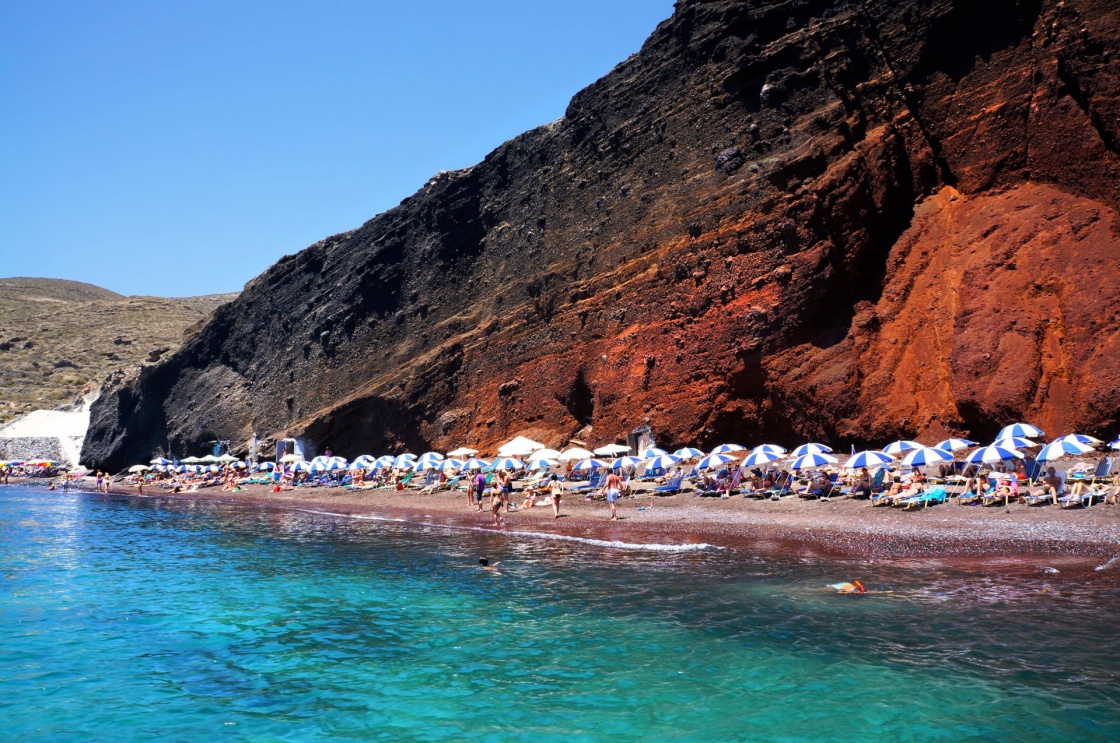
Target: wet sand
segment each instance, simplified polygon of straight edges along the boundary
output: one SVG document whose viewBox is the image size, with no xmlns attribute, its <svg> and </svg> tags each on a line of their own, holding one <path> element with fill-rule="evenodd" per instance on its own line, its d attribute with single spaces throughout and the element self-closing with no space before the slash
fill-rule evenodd
<svg viewBox="0 0 1120 743">
<path fill-rule="evenodd" d="M 920 565 L 941 565 L 989 571 L 1035 572 L 1055 568 L 1068 571 L 1120 570 L 1107 561 L 1120 555 L 1120 507 L 1099 505 L 1086 509 L 1061 509 L 1053 505 L 1034 507 L 1014 503 L 1008 507 L 959 506 L 954 502 L 909 512 L 845 498 L 824 502 L 787 497 L 778 502 L 735 496 L 727 499 L 701 498 L 689 492 L 672 496 L 640 494 L 620 500 L 618 522 L 610 522 L 607 503 L 577 494 L 565 495 L 558 520 L 549 505 L 517 509 L 503 516 L 506 525 L 494 528 L 489 510 L 479 512 L 467 504 L 464 491 L 423 494 L 413 490 L 353 490 L 342 488 L 302 488 L 274 493 L 269 486 L 251 485 L 233 493 L 210 488 L 175 495 L 158 488 L 145 488 L 145 496 L 219 501 L 225 503 L 397 519 L 418 523 L 549 534 L 628 543 L 707 544 L 758 554 L 789 556 L 807 559 L 840 559 Z M 116 484 L 113 492 L 135 495 L 137 490 Z"/>
</svg>

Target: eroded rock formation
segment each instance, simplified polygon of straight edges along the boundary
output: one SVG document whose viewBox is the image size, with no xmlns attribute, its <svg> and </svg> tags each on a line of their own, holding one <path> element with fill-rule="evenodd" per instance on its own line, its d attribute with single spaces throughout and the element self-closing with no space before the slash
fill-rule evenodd
<svg viewBox="0 0 1120 743">
<path fill-rule="evenodd" d="M 815 439 L 844 443 L 948 430 L 984 437 L 1009 419 L 1031 419 L 1051 429 L 1114 433 L 1120 395 L 1112 361 L 1116 341 L 1120 222 L 1120 10 L 1105 0 L 786 0 L 684 0 L 635 55 L 573 99 L 563 119 L 509 141 L 473 168 L 438 175 L 413 196 L 351 232 L 329 238 L 269 268 L 183 348 L 98 401 L 83 456 L 90 463 L 121 468 L 169 440 L 179 451 L 211 438 L 302 435 L 344 454 L 497 442 L 526 429 L 558 440 L 591 423 L 597 443 L 646 422 L 667 443 Z"/>
</svg>

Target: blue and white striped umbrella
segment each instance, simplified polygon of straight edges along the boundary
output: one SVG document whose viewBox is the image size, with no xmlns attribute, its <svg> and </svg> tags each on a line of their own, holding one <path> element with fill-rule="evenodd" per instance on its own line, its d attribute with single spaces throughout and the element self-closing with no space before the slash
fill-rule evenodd
<svg viewBox="0 0 1120 743">
<path fill-rule="evenodd" d="M 641 458 L 633 456 L 625 456 L 614 459 L 610 464 L 611 469 L 617 470 L 626 467 L 632 467 L 636 466 L 644 461 Z"/>
<path fill-rule="evenodd" d="M 1110 448 L 1115 450 L 1120 448 L 1120 438 L 1119 438 L 1109 443 Z"/>
<path fill-rule="evenodd" d="M 233 462 L 228 466 L 238 469 L 245 469 L 248 465 L 242 460 L 238 460 Z"/>
<path fill-rule="evenodd" d="M 294 464 L 291 469 L 296 472 L 310 471 L 312 466 L 311 462 L 301 461 Z"/>
<path fill-rule="evenodd" d="M 893 458 L 881 451 L 873 450 L 867 450 L 855 454 L 844 463 L 844 468 L 853 469 L 857 468 L 883 466 L 893 462 Z"/>
<path fill-rule="evenodd" d="M 158 457 L 150 461 L 150 465 L 170 465 L 174 463 L 170 460 L 162 457 Z"/>
<path fill-rule="evenodd" d="M 464 466 L 465 463 L 461 460 L 453 458 L 447 458 L 440 461 L 434 468 L 440 471 L 454 471 L 461 470 Z"/>
<path fill-rule="evenodd" d="M 969 463 L 983 463 L 990 464 L 1015 458 L 1023 458 L 1023 454 L 1016 450 L 992 445 L 978 449 L 968 456 L 965 461 Z"/>
<path fill-rule="evenodd" d="M 715 447 L 710 453 L 711 455 L 719 454 L 723 454 L 741 451 L 745 451 L 747 447 L 732 443 L 727 443 Z"/>
<path fill-rule="evenodd" d="M 793 470 L 809 469 L 823 466 L 827 464 L 835 464 L 838 462 L 837 458 L 825 453 L 810 453 L 801 456 L 795 459 L 791 466 Z"/>
<path fill-rule="evenodd" d="M 704 456 L 704 452 L 695 448 L 689 447 L 685 447 L 673 452 L 673 455 L 679 457 L 683 460 L 691 459 Z"/>
<path fill-rule="evenodd" d="M 377 459 L 369 454 L 362 454 L 354 459 L 354 462 L 364 464 L 373 462 Z"/>
<path fill-rule="evenodd" d="M 885 453 L 894 456 L 905 453 L 905 452 L 922 448 L 922 445 L 914 441 L 900 440 L 889 444 L 881 449 Z"/>
<path fill-rule="evenodd" d="M 260 462 L 256 468 L 259 471 L 270 471 L 275 469 L 276 465 L 272 462 Z"/>
<path fill-rule="evenodd" d="M 1022 437 L 1007 437 L 995 440 L 992 445 L 1007 449 L 1012 449 L 1033 448 L 1039 446 L 1038 443 Z"/>
<path fill-rule="evenodd" d="M 639 452 L 639 456 L 644 459 L 650 459 L 657 456 L 667 455 L 665 454 L 669 453 L 662 449 L 654 447 Z"/>
<path fill-rule="evenodd" d="M 375 460 L 374 464 L 374 468 L 379 469 L 387 467 L 392 467 L 396 461 L 394 456 L 388 455 L 383 455 Z"/>
<path fill-rule="evenodd" d="M 414 467 L 415 471 L 420 472 L 439 469 L 439 466 L 443 460 L 425 459 L 421 458 L 414 463 Z"/>
<path fill-rule="evenodd" d="M 216 465 L 210 465 L 205 468 L 205 472 L 206 471 L 213 474 L 219 474 L 222 470 L 222 466 Z"/>
<path fill-rule="evenodd" d="M 487 460 L 472 457 L 465 462 L 466 469 L 471 470 L 477 470 L 484 469 L 490 466 L 490 464 Z"/>
<path fill-rule="evenodd" d="M 1094 451 L 1091 446 L 1074 441 L 1068 441 L 1064 438 L 1060 438 L 1046 445 L 1039 453 L 1037 457 L 1037 461 L 1053 461 L 1068 456 L 1077 456 Z"/>
<path fill-rule="evenodd" d="M 809 443 L 798 446 L 794 449 L 790 455 L 792 457 L 800 457 L 807 454 L 818 453 L 829 453 L 833 451 L 831 448 L 823 444 L 815 443 Z"/>
<path fill-rule="evenodd" d="M 951 438 L 936 444 L 934 448 L 936 448 L 951 452 L 969 448 L 977 445 L 977 442 L 972 441 L 965 439 L 959 439 Z"/>
<path fill-rule="evenodd" d="M 590 471 L 596 469 L 608 467 L 607 463 L 593 458 L 580 461 L 573 467 L 573 471 Z"/>
<path fill-rule="evenodd" d="M 412 469 L 416 464 L 417 459 L 414 455 L 408 454 L 403 454 L 396 457 L 393 462 L 393 467 L 400 469 Z"/>
<path fill-rule="evenodd" d="M 500 457 L 494 461 L 492 465 L 495 470 L 512 470 L 521 469 L 525 467 L 524 463 L 520 459 L 513 457 Z"/>
<path fill-rule="evenodd" d="M 743 460 L 742 465 L 748 467 L 752 467 L 766 464 L 781 459 L 784 455 L 784 451 L 780 453 L 768 450 L 761 447 L 756 447 L 756 449 L 751 451 Z"/>
<path fill-rule="evenodd" d="M 902 465 L 910 467 L 920 467 L 954 460 L 953 455 L 947 451 L 934 447 L 932 448 L 924 448 L 910 451 L 902 460 Z"/>
<path fill-rule="evenodd" d="M 355 460 L 355 461 L 349 464 L 346 469 L 349 471 L 354 472 L 360 471 L 372 468 L 371 463 L 367 462 L 363 462 L 359 460 Z"/>
<path fill-rule="evenodd" d="M 1091 436 L 1074 433 L 1061 437 L 1061 440 L 1068 441 L 1092 447 L 1095 447 L 1104 443 L 1101 440 Z"/>
<path fill-rule="evenodd" d="M 1031 438 L 1044 436 L 1043 431 L 1035 426 L 1025 423 L 1017 423 L 1005 427 L 1000 431 L 996 438 L 997 440 L 1012 437 L 1020 437 Z"/>
<path fill-rule="evenodd" d="M 666 469 L 675 465 L 680 461 L 680 458 L 669 454 L 662 454 L 646 460 L 646 471 L 660 469 Z"/>
<path fill-rule="evenodd" d="M 736 460 L 738 458 L 728 454 L 712 454 L 702 459 L 696 466 L 700 469 L 713 469 L 719 467 L 728 462 Z"/>
<path fill-rule="evenodd" d="M 763 451 L 779 456 L 787 454 L 787 450 L 779 445 L 773 444 L 768 444 L 764 443 L 752 448 L 751 453 Z"/>
<path fill-rule="evenodd" d="M 547 469 L 558 464 L 557 460 L 544 457 L 531 459 L 527 464 L 527 468 L 531 470 L 540 470 Z"/>
</svg>

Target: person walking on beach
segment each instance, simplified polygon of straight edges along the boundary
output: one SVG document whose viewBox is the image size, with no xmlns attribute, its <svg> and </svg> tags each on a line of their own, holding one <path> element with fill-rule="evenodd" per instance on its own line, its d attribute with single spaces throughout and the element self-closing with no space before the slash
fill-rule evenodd
<svg viewBox="0 0 1120 743">
<path fill-rule="evenodd" d="M 608 504 L 610 508 L 611 514 L 610 520 L 618 520 L 617 517 L 616 503 L 621 494 L 622 481 L 613 470 L 608 476 L 605 484 Z"/>
<path fill-rule="evenodd" d="M 482 504 L 485 488 L 486 490 L 486 477 L 480 470 L 473 478 L 475 494 L 477 498 L 477 511 L 482 511 Z"/>
<path fill-rule="evenodd" d="M 560 514 L 559 510 L 561 501 L 561 497 L 564 489 L 556 474 L 552 474 L 550 478 L 549 488 L 554 514 L 554 518 L 558 519 Z"/>
<path fill-rule="evenodd" d="M 494 526 L 500 527 L 505 525 L 501 516 L 502 498 L 491 495 L 490 509 L 491 509 Z"/>
<path fill-rule="evenodd" d="M 498 482 L 497 485 L 499 497 L 503 504 L 504 510 L 507 514 L 509 511 L 509 507 L 512 490 L 512 478 L 508 470 L 503 469 L 498 472 L 497 478 Z"/>
</svg>

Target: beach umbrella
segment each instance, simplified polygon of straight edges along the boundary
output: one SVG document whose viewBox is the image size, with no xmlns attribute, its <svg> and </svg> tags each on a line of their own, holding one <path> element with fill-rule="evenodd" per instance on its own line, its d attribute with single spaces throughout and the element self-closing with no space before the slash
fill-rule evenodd
<svg viewBox="0 0 1120 743">
<path fill-rule="evenodd" d="M 1068 456 L 1077 456 L 1094 451 L 1091 446 L 1075 441 L 1066 440 L 1066 438 L 1060 438 L 1044 446 L 1036 458 L 1039 461 L 1053 461 Z"/>
<path fill-rule="evenodd" d="M 910 451 L 902 460 L 902 466 L 919 467 L 953 460 L 953 455 L 945 450 L 934 447 L 932 448 L 924 448 Z"/>
<path fill-rule="evenodd" d="M 407 454 L 402 454 L 395 458 L 393 462 L 393 467 L 400 469 L 411 469 L 415 466 L 416 460 L 415 456 Z"/>
<path fill-rule="evenodd" d="M 887 445 L 881 451 L 892 456 L 896 456 L 912 450 L 923 448 L 921 444 L 913 441 L 904 440 L 900 440 Z"/>
<path fill-rule="evenodd" d="M 728 462 L 736 460 L 737 457 L 727 454 L 722 453 L 720 454 L 712 454 L 700 460 L 696 466 L 700 469 L 713 469 L 719 467 Z"/>
<path fill-rule="evenodd" d="M 633 456 L 624 456 L 615 459 L 610 464 L 611 469 L 617 470 L 627 467 L 633 467 L 645 461 L 639 457 Z"/>
<path fill-rule="evenodd" d="M 197 464 L 201 462 L 200 458 L 194 457 L 187 457 L 180 460 L 180 464 Z"/>
<path fill-rule="evenodd" d="M 200 458 L 199 461 L 206 464 L 219 462 L 220 461 L 218 457 L 212 454 L 208 454 Z"/>
<path fill-rule="evenodd" d="M 369 463 L 356 460 L 347 466 L 347 470 L 353 472 L 366 470 L 369 466 Z"/>
<path fill-rule="evenodd" d="M 227 453 L 220 456 L 216 458 L 217 462 L 230 464 L 238 461 L 237 458 Z"/>
<path fill-rule="evenodd" d="M 302 456 L 295 454 L 287 454 L 280 459 L 280 463 L 295 463 L 299 462 L 304 461 Z"/>
<path fill-rule="evenodd" d="M 995 440 L 992 445 L 1007 449 L 1033 448 L 1039 446 L 1039 444 L 1026 438 L 1018 437 L 1006 437 Z"/>
<path fill-rule="evenodd" d="M 1017 423 L 1005 427 L 1000 431 L 996 438 L 998 440 L 1011 437 L 1020 437 L 1031 438 L 1044 436 L 1043 431 L 1035 426 L 1025 423 Z"/>
<path fill-rule="evenodd" d="M 298 461 L 293 465 L 292 470 L 296 472 L 311 471 L 312 466 L 309 462 L 303 461 Z"/>
<path fill-rule="evenodd" d="M 418 458 L 421 460 L 432 460 L 439 461 L 445 459 L 445 455 L 434 451 L 430 451 L 423 454 Z"/>
<path fill-rule="evenodd" d="M 1120 449 L 1120 438 L 1117 439 L 1109 443 L 1109 447 L 1112 449 Z"/>
<path fill-rule="evenodd" d="M 259 471 L 269 471 L 274 470 L 276 465 L 272 462 L 262 462 L 257 465 L 256 469 Z"/>
<path fill-rule="evenodd" d="M 1092 447 L 1098 446 L 1104 443 L 1103 441 L 1091 436 L 1074 433 L 1061 437 L 1061 440 L 1077 443 Z"/>
<path fill-rule="evenodd" d="M 590 459 L 594 456 L 593 452 L 579 447 L 572 447 L 560 453 L 558 457 L 559 461 L 574 461 Z"/>
<path fill-rule="evenodd" d="M 162 457 L 158 457 L 150 461 L 150 465 L 169 465 L 173 464 L 173 461 Z"/>
<path fill-rule="evenodd" d="M 465 462 L 465 468 L 469 470 L 474 470 L 483 469 L 489 467 L 490 463 L 483 459 L 473 458 L 473 457 Z"/>
<path fill-rule="evenodd" d="M 513 457 L 500 457 L 492 463 L 492 467 L 497 470 L 512 470 L 521 469 L 525 467 L 524 463 L 520 459 Z"/>
<path fill-rule="evenodd" d="M 212 464 L 207 466 L 204 466 L 204 470 L 209 472 L 213 474 L 217 474 L 221 472 L 222 468 L 216 464 Z"/>
<path fill-rule="evenodd" d="M 952 452 L 976 446 L 977 442 L 972 441 L 965 439 L 960 439 L 950 438 L 936 444 L 934 448 Z"/>
<path fill-rule="evenodd" d="M 443 460 L 427 459 L 422 458 L 415 463 L 414 467 L 417 472 L 419 472 L 438 469 Z"/>
<path fill-rule="evenodd" d="M 511 457 L 526 456 L 540 449 L 545 448 L 543 444 L 523 436 L 518 436 L 498 448 L 498 455 L 501 457 Z"/>
<path fill-rule="evenodd" d="M 464 465 L 464 461 L 454 458 L 447 458 L 440 461 L 434 468 L 440 471 L 454 471 L 462 469 Z"/>
<path fill-rule="evenodd" d="M 586 459 L 579 462 L 573 467 L 573 471 L 589 471 L 601 468 L 607 467 L 607 463 L 597 459 Z"/>
<path fill-rule="evenodd" d="M 638 456 L 644 459 L 649 459 L 654 457 L 668 454 L 668 452 L 662 449 L 656 447 L 652 447 L 639 452 Z"/>
<path fill-rule="evenodd" d="M 808 443 L 796 447 L 790 454 L 791 457 L 800 457 L 807 454 L 818 453 L 828 453 L 833 451 L 831 448 L 823 444 L 815 443 Z"/>
<path fill-rule="evenodd" d="M 387 467 L 392 467 L 395 461 L 394 457 L 390 455 L 383 455 L 377 458 L 374 463 L 374 468 L 379 469 Z"/>
<path fill-rule="evenodd" d="M 779 453 L 768 450 L 761 447 L 756 447 L 756 449 L 751 451 L 743 460 L 742 465 L 746 467 L 753 467 L 766 464 L 784 458 L 784 452 Z"/>
<path fill-rule="evenodd" d="M 790 467 L 795 470 L 815 468 L 830 464 L 834 464 L 838 463 L 837 458 L 825 453 L 809 453 L 796 458 Z"/>
<path fill-rule="evenodd" d="M 666 469 L 678 463 L 681 459 L 673 455 L 665 454 L 661 454 L 645 460 L 646 471 L 660 469 Z"/>
<path fill-rule="evenodd" d="M 889 455 L 881 451 L 871 450 L 856 453 L 846 461 L 842 467 L 852 469 L 866 467 L 884 466 L 893 462 L 893 458 Z"/>
<path fill-rule="evenodd" d="M 711 455 L 719 454 L 723 454 L 741 451 L 745 451 L 747 447 L 737 444 L 731 443 L 727 443 L 715 447 L 710 453 Z"/>
<path fill-rule="evenodd" d="M 131 473 L 136 473 L 146 471 L 150 469 L 150 467 L 146 465 L 138 464 L 130 467 L 128 471 Z"/>
<path fill-rule="evenodd" d="M 778 456 L 787 454 L 787 450 L 785 448 L 775 444 L 767 444 L 763 443 L 751 449 L 751 453 L 758 452 L 764 452 Z"/>
<path fill-rule="evenodd" d="M 673 452 L 673 455 L 679 457 L 683 460 L 687 460 L 697 458 L 701 458 L 705 456 L 704 452 L 698 449 L 691 447 L 684 447 Z"/>
<path fill-rule="evenodd" d="M 460 447 L 447 453 L 447 457 L 469 457 L 478 453 L 478 450 L 467 447 Z"/>
<path fill-rule="evenodd" d="M 536 457 L 534 454 L 534 458 L 527 463 L 527 469 L 536 470 L 547 469 L 558 464 L 558 460 L 542 457 Z"/>
<path fill-rule="evenodd" d="M 598 456 L 615 456 L 623 454 L 627 454 L 631 451 L 629 446 L 612 443 L 596 448 L 593 453 Z"/>
<path fill-rule="evenodd" d="M 561 452 L 555 449 L 545 448 L 534 451 L 532 454 L 532 459 L 558 459 L 561 453 Z"/>
<path fill-rule="evenodd" d="M 244 469 L 248 466 L 244 461 L 238 460 L 233 462 L 232 462 L 230 466 L 239 469 Z"/>
<path fill-rule="evenodd" d="M 979 464 L 981 463 L 990 464 L 1015 458 L 1023 458 L 1023 454 L 1016 450 L 992 445 L 978 449 L 970 454 L 965 461 L 969 463 Z"/>
</svg>

